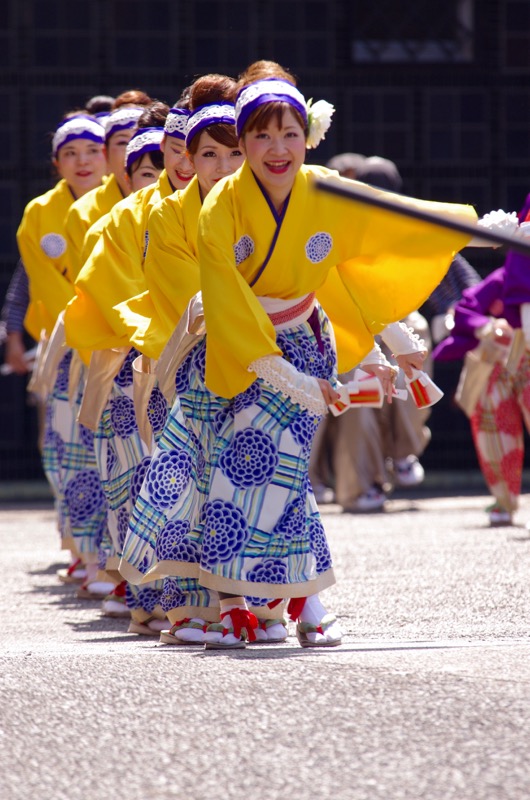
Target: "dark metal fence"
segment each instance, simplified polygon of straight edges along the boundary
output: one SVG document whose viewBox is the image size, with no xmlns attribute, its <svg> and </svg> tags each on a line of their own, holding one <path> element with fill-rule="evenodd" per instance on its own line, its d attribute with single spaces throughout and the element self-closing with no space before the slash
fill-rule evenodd
<svg viewBox="0 0 530 800">
<path fill-rule="evenodd" d="M 236 74 L 255 58 L 272 58 L 293 69 L 306 96 L 331 100 L 337 109 L 331 130 L 311 160 L 323 162 L 337 152 L 352 151 L 394 159 L 404 179 L 404 192 L 415 196 L 472 203 L 481 214 L 494 208 L 519 209 L 529 189 L 530 135 L 530 5 L 524 0 L 420 0 L 409 4 L 388 0 L 272 0 L 263 3 L 239 0 L 4 0 L 0 47 L 0 239 L 0 299 L 4 294 L 16 260 L 15 234 L 25 203 L 51 186 L 48 136 L 65 110 L 80 106 L 93 94 L 114 94 L 136 86 L 171 104 L 195 75 L 213 71 Z M 0 377 L 0 480 L 39 476 L 35 410 L 27 405 L 24 380 Z M 424 460 L 432 468 L 476 466 L 467 422 L 449 401 L 459 368 L 440 368 L 437 377 L 449 396 L 432 414 L 433 440 Z M 484 274 L 502 262 L 502 254 L 470 251 L 465 255 Z"/>
</svg>

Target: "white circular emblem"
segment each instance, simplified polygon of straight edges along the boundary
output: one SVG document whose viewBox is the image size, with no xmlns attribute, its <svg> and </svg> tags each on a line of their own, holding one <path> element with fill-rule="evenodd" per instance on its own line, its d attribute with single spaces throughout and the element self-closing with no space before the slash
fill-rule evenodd
<svg viewBox="0 0 530 800">
<path fill-rule="evenodd" d="M 323 260 L 330 253 L 332 246 L 332 239 L 331 235 L 325 232 L 319 232 L 310 237 L 305 246 L 305 251 L 308 258 L 312 263 L 317 263 Z"/>
<path fill-rule="evenodd" d="M 233 245 L 236 263 L 238 265 L 251 255 L 254 251 L 254 243 L 250 236 L 246 235 L 243 235 L 238 242 Z"/>
<path fill-rule="evenodd" d="M 55 233 L 50 233 L 43 236 L 40 241 L 40 244 L 45 254 L 52 258 L 58 258 L 65 253 L 67 246 L 66 240 L 62 235 Z"/>
</svg>

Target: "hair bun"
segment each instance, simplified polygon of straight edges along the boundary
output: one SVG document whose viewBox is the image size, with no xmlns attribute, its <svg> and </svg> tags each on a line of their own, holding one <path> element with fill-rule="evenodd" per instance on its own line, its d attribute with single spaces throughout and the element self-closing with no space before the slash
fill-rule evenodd
<svg viewBox="0 0 530 800">
<path fill-rule="evenodd" d="M 190 88 L 190 110 L 194 110 L 200 106 L 215 102 L 226 103 L 231 103 L 235 102 L 236 91 L 237 87 L 235 80 L 226 75 L 214 74 L 208 74 L 197 79 Z"/>
</svg>

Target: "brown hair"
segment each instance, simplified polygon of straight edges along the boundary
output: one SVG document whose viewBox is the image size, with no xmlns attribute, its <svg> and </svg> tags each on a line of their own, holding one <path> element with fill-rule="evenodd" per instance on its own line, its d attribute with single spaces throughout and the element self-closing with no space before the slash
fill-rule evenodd
<svg viewBox="0 0 530 800">
<path fill-rule="evenodd" d="M 236 81 L 228 76 L 214 73 L 200 77 L 190 86 L 189 97 L 189 107 L 191 112 L 203 105 L 211 103 L 234 103 L 237 91 Z M 230 148 L 238 148 L 238 141 L 234 126 L 227 123 L 218 123 L 203 128 L 200 132 L 206 131 L 216 142 Z M 194 136 L 188 146 L 188 150 L 192 155 L 196 153 L 199 145 L 200 136 Z"/>
<path fill-rule="evenodd" d="M 135 89 L 131 90 L 128 90 L 122 93 L 115 98 L 112 108 L 113 111 L 123 106 L 131 105 L 132 106 L 146 106 L 153 102 L 153 99 L 145 92 L 139 89 Z"/>
<path fill-rule="evenodd" d="M 241 136 L 251 130 L 265 130 L 274 118 L 279 128 L 281 128 L 285 111 L 290 110 L 297 120 L 307 136 L 307 123 L 299 112 L 290 104 L 283 101 L 262 104 L 256 108 L 249 116 L 244 125 Z M 276 62 L 265 60 L 260 60 L 252 63 L 239 77 L 237 84 L 238 92 L 250 84 L 260 80 L 264 80 L 273 78 L 284 80 L 297 87 L 297 78 Z"/>
<path fill-rule="evenodd" d="M 169 112 L 169 106 L 165 103 L 161 101 L 154 101 L 146 107 L 138 119 L 136 124 L 136 128 L 158 127 L 164 127 L 167 116 Z"/>
</svg>

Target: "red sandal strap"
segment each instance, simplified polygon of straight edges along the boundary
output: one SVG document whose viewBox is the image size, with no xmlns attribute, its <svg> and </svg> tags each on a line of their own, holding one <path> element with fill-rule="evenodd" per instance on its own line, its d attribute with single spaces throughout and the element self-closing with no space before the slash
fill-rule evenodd
<svg viewBox="0 0 530 800">
<path fill-rule="evenodd" d="M 222 620 L 226 616 L 230 616 L 233 629 L 233 633 L 236 638 L 242 638 L 242 630 L 245 629 L 248 637 L 248 641 L 252 642 L 256 640 L 255 628 L 258 628 L 258 621 L 256 616 L 247 609 L 237 608 L 232 609 L 220 615 Z M 223 636 L 232 632 L 228 629 L 224 629 Z"/>
<path fill-rule="evenodd" d="M 67 575 L 70 576 L 78 569 L 81 564 L 82 567 L 82 562 L 81 558 L 80 558 L 73 562 L 67 570 Z"/>
<path fill-rule="evenodd" d="M 292 621 L 296 621 L 299 619 L 305 604 L 307 597 L 296 597 L 290 599 L 287 609 L 287 613 Z"/>
</svg>

